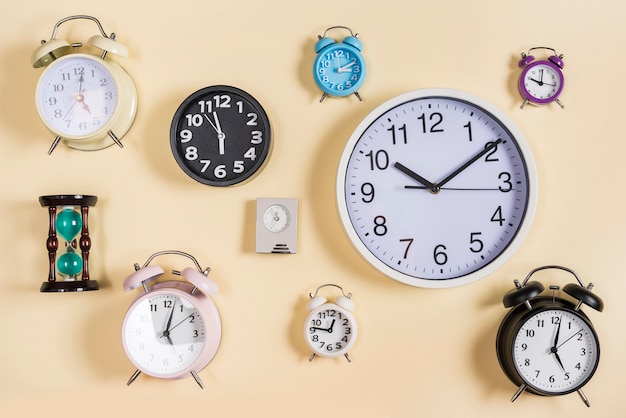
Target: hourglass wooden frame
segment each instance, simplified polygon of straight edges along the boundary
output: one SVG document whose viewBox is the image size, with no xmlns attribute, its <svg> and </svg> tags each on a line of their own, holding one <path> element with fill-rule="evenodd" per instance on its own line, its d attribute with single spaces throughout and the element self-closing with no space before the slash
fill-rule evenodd
<svg viewBox="0 0 626 418">
<path fill-rule="evenodd" d="M 39 197 L 39 202 L 42 207 L 48 207 L 49 219 L 49 226 L 48 237 L 46 241 L 46 247 L 48 251 L 49 265 L 48 281 L 41 283 L 40 292 L 68 292 L 98 290 L 99 286 L 98 281 L 90 279 L 89 266 L 89 256 L 92 244 L 89 233 L 88 220 L 89 207 L 94 207 L 97 201 L 97 196 L 85 195 L 48 195 Z M 57 217 L 59 212 L 58 207 L 64 208 L 69 207 L 75 208 L 80 207 L 81 226 L 78 241 L 78 247 L 80 251 L 82 259 L 82 271 L 80 275 L 80 279 L 58 280 L 57 273 L 57 253 L 59 249 L 59 240 L 57 236 Z M 70 241 L 67 245 L 71 245 Z"/>
</svg>

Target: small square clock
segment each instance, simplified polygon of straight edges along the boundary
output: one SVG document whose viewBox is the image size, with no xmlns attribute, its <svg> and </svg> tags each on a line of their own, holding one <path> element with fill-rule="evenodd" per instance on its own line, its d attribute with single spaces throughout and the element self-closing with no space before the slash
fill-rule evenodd
<svg viewBox="0 0 626 418">
<path fill-rule="evenodd" d="M 297 252 L 297 232 L 298 210 L 298 200 L 294 198 L 258 198 L 256 203 L 257 207 L 256 214 L 256 253 L 292 254 Z"/>
</svg>

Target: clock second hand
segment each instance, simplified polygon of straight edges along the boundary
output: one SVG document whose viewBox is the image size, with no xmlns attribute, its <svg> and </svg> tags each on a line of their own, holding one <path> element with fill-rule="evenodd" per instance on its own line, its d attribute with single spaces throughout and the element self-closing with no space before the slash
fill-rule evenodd
<svg viewBox="0 0 626 418">
<path fill-rule="evenodd" d="M 566 343 L 577 335 L 583 331 L 582 327 L 580 330 L 576 332 L 564 341 L 561 343 L 556 347 L 557 349 L 564 345 Z"/>
<path fill-rule="evenodd" d="M 176 328 L 188 319 L 194 315 L 192 314 L 189 315 L 177 323 L 177 324 L 170 328 L 170 332 Z"/>
</svg>

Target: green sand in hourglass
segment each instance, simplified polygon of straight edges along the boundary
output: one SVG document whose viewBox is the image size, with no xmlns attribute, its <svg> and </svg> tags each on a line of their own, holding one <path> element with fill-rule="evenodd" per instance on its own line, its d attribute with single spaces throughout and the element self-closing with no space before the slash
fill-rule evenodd
<svg viewBox="0 0 626 418">
<path fill-rule="evenodd" d="M 48 207 L 49 215 L 49 230 L 46 245 L 49 261 L 49 273 L 47 282 L 42 283 L 40 292 L 59 292 L 99 290 L 98 282 L 89 278 L 89 254 L 91 247 L 91 240 L 88 227 L 88 214 L 90 206 L 95 206 L 97 196 L 79 195 L 53 195 L 51 196 L 41 196 L 39 200 L 40 204 Z M 65 242 L 61 254 L 57 254 L 60 250 L 58 236 Z"/>
</svg>

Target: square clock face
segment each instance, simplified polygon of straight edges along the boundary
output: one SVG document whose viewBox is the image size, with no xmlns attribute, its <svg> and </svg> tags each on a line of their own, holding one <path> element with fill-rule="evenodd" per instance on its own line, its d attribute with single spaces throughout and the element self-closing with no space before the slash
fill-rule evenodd
<svg viewBox="0 0 626 418">
<path fill-rule="evenodd" d="M 292 254 L 297 252 L 297 232 L 298 210 L 298 200 L 294 198 L 258 198 L 256 204 L 257 204 L 256 217 L 256 252 L 261 253 L 284 254 Z"/>
</svg>

